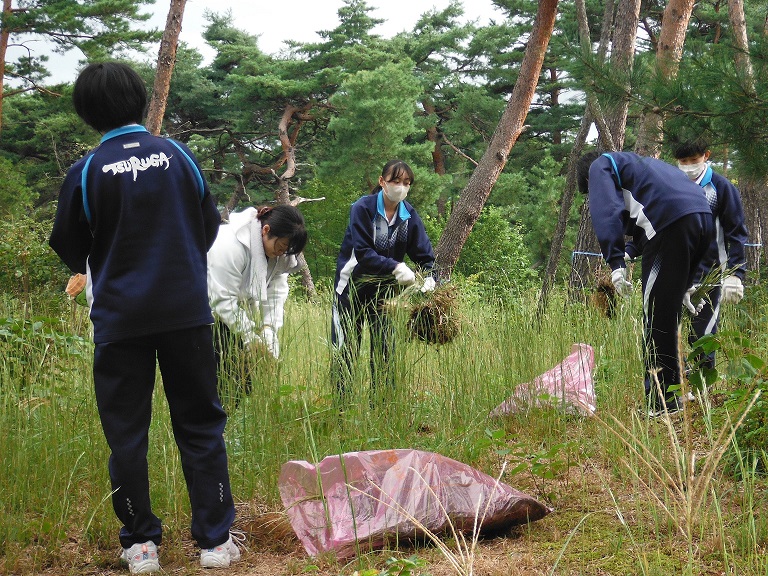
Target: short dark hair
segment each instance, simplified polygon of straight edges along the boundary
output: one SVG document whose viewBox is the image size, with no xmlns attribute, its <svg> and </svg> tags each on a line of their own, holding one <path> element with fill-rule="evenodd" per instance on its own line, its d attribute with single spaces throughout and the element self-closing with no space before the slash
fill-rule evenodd
<svg viewBox="0 0 768 576">
<path fill-rule="evenodd" d="M 284 238 L 288 239 L 288 247 L 286 254 L 294 255 L 300 253 L 305 247 L 307 240 L 307 234 L 304 219 L 300 211 L 295 207 L 289 204 L 282 204 L 272 207 L 263 207 L 258 210 L 258 218 L 262 225 L 269 224 L 270 228 L 267 236 L 274 238 Z"/>
<path fill-rule="evenodd" d="M 578 189 L 580 193 L 584 194 L 588 193 L 589 170 L 592 163 L 600 156 L 600 152 L 593 150 L 594 151 L 587 152 L 582 155 L 577 162 L 576 167 L 576 176 Z"/>
<path fill-rule="evenodd" d="M 147 104 L 147 90 L 144 82 L 131 66 L 117 62 L 91 63 L 80 72 L 74 86 L 73 101 L 76 112 L 87 124 L 102 133 L 133 123 L 141 124 Z"/>
<path fill-rule="evenodd" d="M 695 139 L 675 142 L 673 146 L 673 156 L 678 159 L 704 155 L 709 149 L 709 144 L 704 138 L 697 138 Z"/>
</svg>

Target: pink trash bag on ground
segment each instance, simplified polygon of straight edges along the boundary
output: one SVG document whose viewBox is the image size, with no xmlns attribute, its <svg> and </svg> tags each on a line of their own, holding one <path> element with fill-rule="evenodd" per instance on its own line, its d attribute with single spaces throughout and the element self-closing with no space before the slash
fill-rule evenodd
<svg viewBox="0 0 768 576">
<path fill-rule="evenodd" d="M 478 522 L 482 531 L 492 531 L 537 520 L 552 512 L 550 508 L 531 497 L 469 466 L 438 454 L 408 449 L 354 452 L 326 457 L 316 466 L 305 461 L 289 461 L 283 465 L 279 479 L 280 495 L 292 527 L 309 555 L 314 556 L 324 552 L 335 552 L 338 558 L 349 558 L 362 551 L 380 548 L 388 541 L 408 541 L 426 534 L 415 523 L 414 518 L 436 536 L 450 529 L 448 517 L 457 531 L 472 532 L 479 503 Z"/>
<path fill-rule="evenodd" d="M 524 411 L 534 406 L 561 406 L 570 412 L 574 412 L 590 417 L 596 412 L 596 398 L 592 376 L 594 365 L 594 352 L 592 347 L 586 344 L 580 343 L 572 346 L 571 353 L 561 363 L 537 377 L 533 381 L 518 385 L 515 389 L 512 396 L 490 412 L 490 417 L 498 417 L 513 413 Z"/>
</svg>

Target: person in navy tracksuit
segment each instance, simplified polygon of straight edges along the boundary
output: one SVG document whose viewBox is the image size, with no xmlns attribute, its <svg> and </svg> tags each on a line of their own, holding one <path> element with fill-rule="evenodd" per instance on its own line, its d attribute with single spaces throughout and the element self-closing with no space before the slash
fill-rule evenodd
<svg viewBox="0 0 768 576">
<path fill-rule="evenodd" d="M 714 233 L 710 208 L 700 188 L 675 167 L 657 159 L 644 157 L 629 152 L 588 153 L 581 157 L 577 166 L 577 179 L 580 192 L 589 194 L 589 207 L 595 231 L 603 256 L 611 269 L 614 286 L 620 295 L 629 296 L 631 285 L 626 276 L 625 251 L 625 235 L 631 236 L 636 245 L 642 246 L 642 278 L 645 363 L 645 392 L 650 416 L 679 410 L 682 402 L 670 387 L 681 383 L 681 370 L 678 351 L 678 335 L 683 303 L 690 308 L 690 290 Z M 656 376 L 659 383 L 660 395 L 655 380 Z"/>
<path fill-rule="evenodd" d="M 693 333 L 688 337 L 691 345 L 701 337 L 717 332 L 721 302 L 738 303 L 744 295 L 743 283 L 746 273 L 745 246 L 748 234 L 739 190 L 725 177 L 713 171 L 708 162 L 710 155 L 708 144 L 702 139 L 677 142 L 672 153 L 678 162 L 678 167 L 693 181 L 701 187 L 713 214 L 716 233 L 708 252 L 701 264 L 700 275 L 704 276 L 716 266 L 723 274 L 721 284 L 711 289 L 700 312 L 692 319 Z M 699 358 L 699 366 L 711 369 L 715 368 L 715 353 Z"/>
<path fill-rule="evenodd" d="M 109 463 L 114 511 L 123 525 L 120 531 L 123 556 L 132 573 L 159 571 L 157 548 L 163 538 L 161 520 L 153 513 L 150 498 L 147 453 L 156 365 L 159 365 L 192 509 L 191 533 L 200 547 L 203 566 L 227 566 L 240 555 L 229 534 L 235 515 L 223 434 L 227 418 L 217 395 L 216 363 L 212 338 L 212 316 L 207 297 L 207 250 L 214 244 L 221 218 L 192 152 L 181 143 L 151 135 L 141 124 L 147 101 L 146 86 L 135 71 L 122 63 L 107 62 L 86 66 L 76 80 L 73 97 L 76 112 L 89 125 L 103 134 L 100 145 L 70 168 L 61 189 L 50 245 L 72 272 L 87 273 L 86 293 L 95 342 L 93 372 L 96 399 L 103 430 L 111 452 Z"/>
<path fill-rule="evenodd" d="M 348 394 L 348 383 L 359 349 L 364 322 L 368 322 L 370 335 L 372 388 L 375 392 L 382 376 L 387 386 L 394 386 L 391 358 L 393 353 L 393 328 L 383 303 L 395 293 L 397 284 L 407 286 L 416 282 L 415 273 L 403 261 L 406 255 L 417 265 L 428 272 L 434 265 L 434 252 L 423 223 L 413 206 L 405 200 L 414 178 L 411 168 L 403 161 L 391 160 L 384 166 L 377 185 L 370 194 L 359 199 L 351 207 L 349 222 L 338 255 L 332 316 L 332 343 L 335 349 L 332 375 L 337 392 L 342 399 Z M 436 281 L 429 275 L 420 289 L 425 292 L 434 289 Z"/>
</svg>

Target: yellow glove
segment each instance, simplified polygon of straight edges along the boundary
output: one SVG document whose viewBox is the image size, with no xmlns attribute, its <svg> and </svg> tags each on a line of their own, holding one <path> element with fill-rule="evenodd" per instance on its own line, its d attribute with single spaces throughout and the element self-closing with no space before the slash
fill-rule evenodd
<svg viewBox="0 0 768 576">
<path fill-rule="evenodd" d="M 87 275 L 82 274 L 77 274 L 71 276 L 65 289 L 66 294 L 79 305 L 87 305 L 87 302 L 85 288 L 87 281 Z"/>
</svg>

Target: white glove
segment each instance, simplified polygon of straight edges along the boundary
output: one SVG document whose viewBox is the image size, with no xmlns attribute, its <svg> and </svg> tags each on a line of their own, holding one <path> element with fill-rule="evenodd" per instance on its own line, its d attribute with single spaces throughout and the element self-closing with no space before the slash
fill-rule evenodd
<svg viewBox="0 0 768 576">
<path fill-rule="evenodd" d="M 404 262 L 398 263 L 393 272 L 393 274 L 399 284 L 404 285 L 409 285 L 415 283 L 415 274 Z"/>
<path fill-rule="evenodd" d="M 743 284 L 737 276 L 729 275 L 723 279 L 722 287 L 721 302 L 737 304 L 743 298 L 744 292 Z"/>
<path fill-rule="evenodd" d="M 279 342 L 276 334 L 274 330 L 271 326 L 264 326 L 260 334 L 254 338 L 254 341 L 263 344 L 276 360 L 279 356 Z"/>
<path fill-rule="evenodd" d="M 629 297 L 632 290 L 632 283 L 626 279 L 626 268 L 618 268 L 613 270 L 611 276 L 611 280 L 618 294 L 624 297 Z"/>
<path fill-rule="evenodd" d="M 434 291 L 435 287 L 436 287 L 436 283 L 433 277 L 429 276 L 425 279 L 420 291 L 423 293 Z"/>
<path fill-rule="evenodd" d="M 700 300 L 694 305 L 691 299 L 694 292 L 698 289 L 698 285 L 694 285 L 689 288 L 684 295 L 683 300 L 683 304 L 689 311 L 694 317 L 703 309 L 705 302 L 704 298 Z"/>
</svg>

